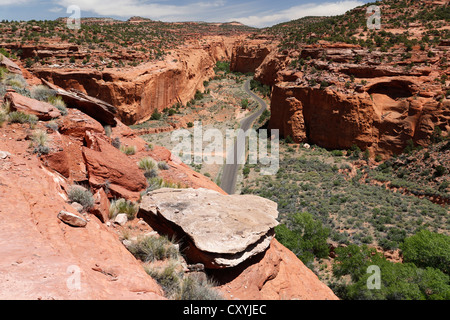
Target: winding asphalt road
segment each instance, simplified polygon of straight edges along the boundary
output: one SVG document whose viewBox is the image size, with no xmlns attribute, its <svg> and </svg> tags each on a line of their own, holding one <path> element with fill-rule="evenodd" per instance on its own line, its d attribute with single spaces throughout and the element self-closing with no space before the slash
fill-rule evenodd
<svg viewBox="0 0 450 320">
<path fill-rule="evenodd" d="M 234 159 L 233 163 L 229 164 L 228 161 L 224 166 L 220 186 L 223 190 L 229 194 L 233 194 L 235 193 L 238 171 L 241 165 L 236 161 L 241 157 L 243 157 L 246 150 L 246 147 L 239 148 L 236 142 L 233 148 L 227 156 L 227 159 Z M 267 104 L 259 97 L 253 93 L 250 89 L 250 79 L 244 83 L 244 88 L 245 92 L 251 96 L 255 101 L 257 101 L 260 107 L 257 111 L 241 121 L 240 126 L 241 132 L 240 130 L 236 141 L 245 141 L 245 133 L 249 130 L 256 119 L 260 117 L 263 112 L 267 109 Z"/>
</svg>

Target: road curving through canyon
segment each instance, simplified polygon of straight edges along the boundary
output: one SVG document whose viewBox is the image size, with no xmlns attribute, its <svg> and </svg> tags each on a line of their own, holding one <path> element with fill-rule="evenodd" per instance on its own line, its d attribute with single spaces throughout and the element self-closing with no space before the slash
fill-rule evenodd
<svg viewBox="0 0 450 320">
<path fill-rule="evenodd" d="M 236 186 L 238 173 L 241 164 L 236 160 L 241 158 L 246 149 L 247 148 L 239 148 L 236 142 L 233 147 L 233 148 L 227 156 L 227 160 L 232 158 L 235 160 L 231 163 L 225 163 L 223 170 L 220 187 L 228 194 L 234 194 L 236 190 Z M 251 91 L 250 86 L 251 78 L 245 82 L 243 87 L 244 91 L 254 99 L 260 106 L 260 107 L 256 112 L 245 118 L 240 122 L 240 129 L 243 129 L 238 133 L 237 141 L 243 141 L 246 133 L 252 126 L 255 120 L 258 119 L 267 108 L 266 102 Z"/>
</svg>

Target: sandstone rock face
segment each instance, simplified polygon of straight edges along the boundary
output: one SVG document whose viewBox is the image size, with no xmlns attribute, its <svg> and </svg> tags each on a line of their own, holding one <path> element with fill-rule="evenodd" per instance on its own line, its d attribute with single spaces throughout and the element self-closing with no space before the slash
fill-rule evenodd
<svg viewBox="0 0 450 320">
<path fill-rule="evenodd" d="M 109 212 L 110 202 L 103 188 L 100 188 L 94 195 L 94 206 L 90 211 L 90 213 L 94 214 L 100 221 L 104 223 L 108 221 L 109 217 Z"/>
<path fill-rule="evenodd" d="M 204 91 L 203 82 L 214 76 L 214 68 L 218 60 L 230 60 L 231 48 L 234 42 L 233 38 L 212 37 L 205 45 L 199 47 L 198 43 L 176 51 L 164 61 L 147 63 L 134 68 L 122 69 L 109 69 L 102 71 L 81 69 L 77 70 L 70 70 L 47 68 L 34 69 L 32 73 L 43 79 L 66 90 L 73 89 L 106 102 L 118 108 L 118 118 L 127 125 L 147 120 L 155 110 L 162 111 L 165 107 L 170 107 L 177 103 L 185 104 L 193 98 L 197 90 Z"/>
<path fill-rule="evenodd" d="M 60 211 L 76 212 L 67 201 L 61 188 L 62 177 L 43 167 L 37 157 L 27 157 L 28 141 L 8 139 L 18 134 L 25 135 L 19 131 L 21 127 L 16 127 L 14 132 L 9 127 L 2 127 L 0 138 L 0 149 L 10 153 L 10 158 L 0 159 L 0 192 L 2 199 L 9 199 L 0 203 L 0 209 L 2 220 L 0 224 L 0 242 L 2 246 L 0 253 L 0 299 L 51 300 L 144 299 L 164 299 L 162 290 L 154 280 L 148 276 L 142 267 L 121 243 L 115 234 L 97 219 L 91 219 L 84 228 L 74 228 L 62 222 L 57 216 Z"/>
<path fill-rule="evenodd" d="M 8 69 L 9 72 L 16 74 L 22 74 L 22 72 L 19 66 L 8 58 L 0 54 L 0 66 L 2 66 Z"/>
<path fill-rule="evenodd" d="M 266 250 L 274 236 L 273 229 L 278 223 L 276 219 L 278 215 L 276 203 L 259 197 L 248 195 L 237 195 L 227 196 L 211 190 L 201 189 L 162 189 L 149 193 L 143 197 L 140 208 L 139 215 L 146 219 L 153 228 L 168 234 L 175 234 L 179 239 L 188 238 L 185 252 L 189 260 L 193 263 L 203 263 L 205 267 L 215 269 L 233 267 L 255 255 Z"/>
<path fill-rule="evenodd" d="M 434 80 L 440 77 L 441 72 L 436 66 L 419 66 L 431 60 L 422 52 L 414 53 L 410 61 L 419 65 L 408 68 L 392 63 L 382 63 L 382 52 L 369 52 L 356 45 L 322 43 L 318 45 L 305 45 L 298 49 L 287 50 L 280 53 L 274 50 L 268 54 L 262 62 L 256 57 L 261 48 L 252 46 L 253 40 L 249 40 L 242 46 L 248 49 L 247 55 L 257 65 L 255 79 L 272 87 L 270 129 L 279 129 L 282 136 L 290 136 L 296 143 L 310 143 L 331 149 L 346 149 L 355 144 L 364 150 L 368 148 L 372 156 L 376 154 L 385 158 L 402 152 L 410 139 L 417 145 L 425 146 L 429 144 L 430 137 L 437 126 L 444 132 L 450 132 L 450 116 L 442 87 Z M 232 65 L 243 63 L 247 60 L 233 54 Z M 290 62 L 298 63 L 299 59 L 303 59 L 301 68 L 290 67 Z M 357 57 L 362 63 L 353 63 Z"/>
<path fill-rule="evenodd" d="M 113 106 L 105 102 L 95 98 L 87 95 L 81 92 L 74 90 L 67 91 L 56 86 L 44 80 L 43 81 L 45 84 L 55 91 L 56 95 L 60 96 L 69 107 L 75 107 L 96 120 L 104 124 L 111 125 L 116 125 L 115 114 L 117 113 L 117 109 Z"/>
<path fill-rule="evenodd" d="M 88 172 L 90 185 L 95 188 L 100 188 L 109 182 L 109 188 L 112 194 L 118 197 L 136 201 L 139 199 L 140 195 L 139 193 L 147 187 L 147 181 L 142 171 L 138 168 L 137 164 L 116 148 L 101 137 L 93 136 L 93 142 L 91 142 L 91 149 L 87 147 L 83 147 L 83 154 Z"/>
<path fill-rule="evenodd" d="M 403 152 L 409 139 L 420 145 L 427 145 L 435 126 L 450 128 L 449 120 L 446 109 L 442 106 L 447 101 L 439 102 L 431 98 L 419 97 L 412 98 L 418 93 L 418 85 L 404 77 L 394 77 L 378 79 L 369 85 L 360 93 L 349 95 L 329 89 L 312 88 L 291 83 L 279 83 L 274 86 L 272 94 L 270 128 L 279 130 L 284 137 L 290 136 L 298 143 L 308 142 L 332 149 L 347 149 L 356 143 L 362 150 L 369 149 L 372 154 L 389 155 Z M 393 99 L 392 94 L 406 95 L 404 99 Z M 390 93 L 385 92 L 388 87 Z"/>
<path fill-rule="evenodd" d="M 11 106 L 11 111 L 20 111 L 25 113 L 30 114 L 36 115 L 39 119 L 45 121 L 60 117 L 61 115 L 60 111 L 55 107 L 51 104 L 33 99 L 26 97 L 14 92 L 8 92 L 5 96 L 5 101 L 9 101 Z"/>
<path fill-rule="evenodd" d="M 240 45 L 236 45 L 233 49 L 230 68 L 232 71 L 244 73 L 253 72 L 259 67 L 267 56 L 271 51 L 268 47 L 257 44 L 253 44 L 251 45 L 246 45 L 244 44 Z"/>
<path fill-rule="evenodd" d="M 338 300 L 335 294 L 309 269 L 289 250 L 284 247 L 275 239 L 273 239 L 268 250 L 253 258 L 242 265 L 232 269 L 209 271 L 220 284 L 219 289 L 227 299 L 254 300 Z"/>
</svg>

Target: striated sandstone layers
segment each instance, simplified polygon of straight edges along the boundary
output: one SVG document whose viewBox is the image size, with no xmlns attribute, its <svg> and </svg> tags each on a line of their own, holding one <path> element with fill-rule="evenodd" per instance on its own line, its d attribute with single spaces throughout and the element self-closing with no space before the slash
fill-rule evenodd
<svg viewBox="0 0 450 320">
<path fill-rule="evenodd" d="M 94 69 L 75 69 L 41 68 L 32 70 L 35 75 L 66 90 L 74 89 L 104 101 L 118 108 L 118 118 L 127 125 L 147 120 L 155 110 L 162 111 L 165 107 L 170 107 L 177 103 L 185 104 L 193 98 L 197 90 L 204 91 L 203 82 L 214 76 L 214 68 L 218 60 L 230 60 L 231 51 L 235 38 L 211 37 L 203 45 L 198 42 L 188 44 L 175 51 L 163 61 L 153 62 L 140 65 L 134 68 L 108 69 L 101 71 Z"/>
<path fill-rule="evenodd" d="M 379 62 L 380 53 L 363 50 L 357 46 L 341 44 L 322 44 L 279 53 L 271 52 L 256 69 L 255 79 L 272 87 L 270 129 L 279 129 L 282 136 L 290 136 L 297 143 L 307 142 L 331 149 L 346 149 L 355 144 L 364 150 L 369 149 L 372 155 L 378 154 L 385 157 L 402 152 L 410 139 L 416 144 L 426 146 L 436 126 L 444 132 L 450 131 L 450 104 L 441 86 L 435 79 L 440 77 L 442 73 L 436 66 L 420 66 L 419 61 L 427 61 L 425 53 L 416 53 L 410 60 L 419 64 L 411 68 Z M 291 61 L 301 61 L 304 65 L 301 71 L 290 66 Z M 355 56 L 363 62 L 354 64 Z M 247 63 L 247 58 L 233 64 Z M 241 56 L 232 56 L 239 61 Z M 254 55 L 261 50 L 257 48 Z M 259 59 L 255 59 L 255 63 L 259 63 Z"/>
</svg>

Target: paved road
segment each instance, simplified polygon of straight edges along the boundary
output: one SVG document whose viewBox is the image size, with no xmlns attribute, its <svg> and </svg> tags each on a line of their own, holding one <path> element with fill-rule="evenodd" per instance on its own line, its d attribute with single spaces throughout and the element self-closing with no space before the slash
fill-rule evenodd
<svg viewBox="0 0 450 320">
<path fill-rule="evenodd" d="M 236 142 L 233 149 L 227 158 L 230 159 L 234 156 L 234 160 L 232 164 L 225 164 L 222 175 L 220 187 L 229 194 L 234 194 L 236 186 L 238 171 L 241 165 L 237 163 L 237 158 L 244 156 L 243 153 L 245 153 L 246 148 L 238 148 Z M 259 118 L 263 112 L 267 109 L 267 104 L 259 97 L 253 93 L 250 89 L 250 79 L 244 83 L 244 88 L 245 92 L 251 96 L 260 105 L 260 109 L 246 118 L 241 121 L 241 125 L 240 128 L 244 131 L 240 131 L 241 134 L 237 136 L 237 141 L 245 141 L 242 135 L 250 129 L 255 120 Z"/>
</svg>

